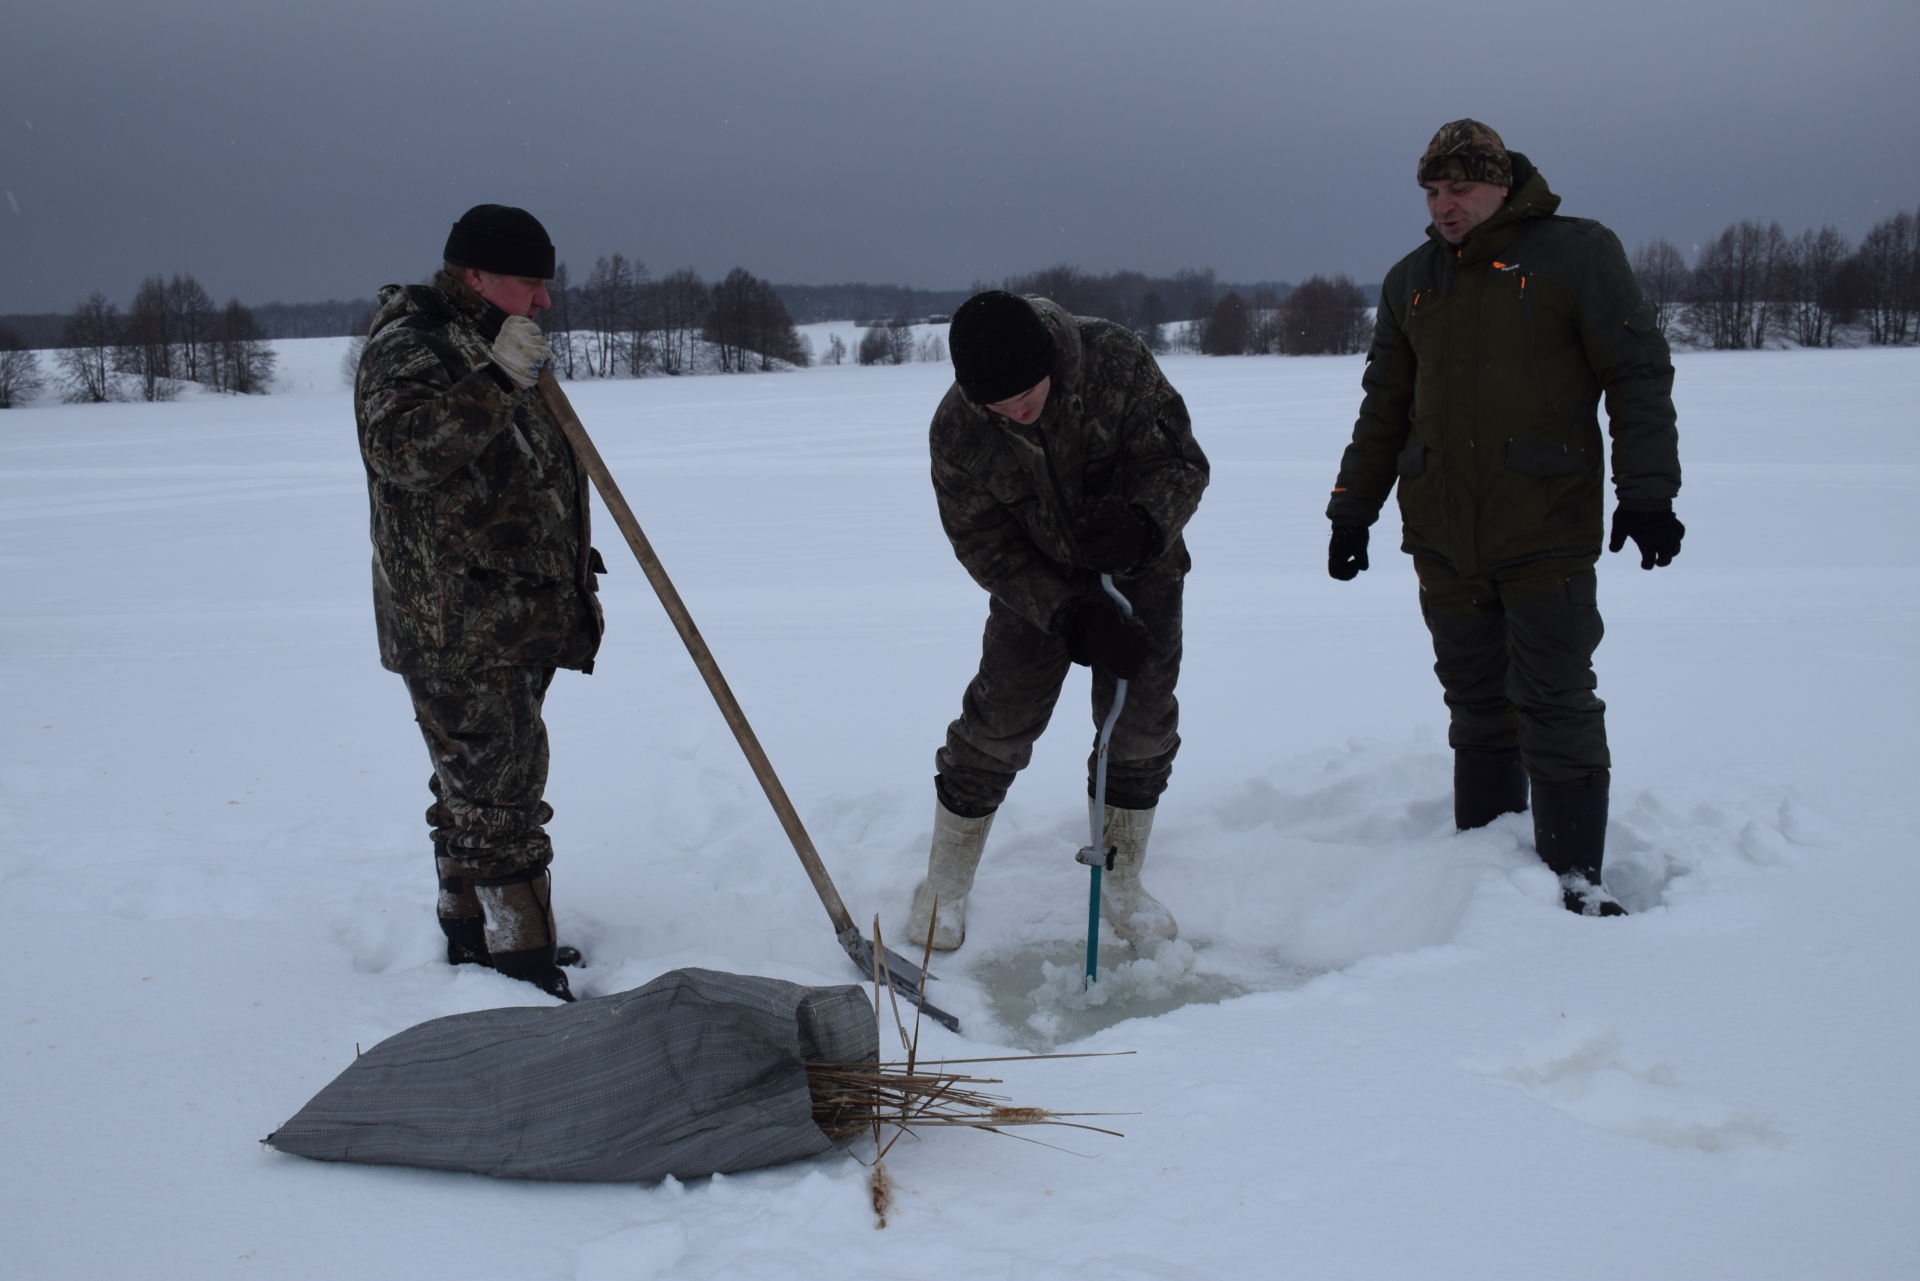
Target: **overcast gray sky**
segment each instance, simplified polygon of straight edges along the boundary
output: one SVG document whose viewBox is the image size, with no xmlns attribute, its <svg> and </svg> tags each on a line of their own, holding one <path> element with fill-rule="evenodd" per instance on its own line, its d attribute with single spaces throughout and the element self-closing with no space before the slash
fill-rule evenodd
<svg viewBox="0 0 1920 1281">
<path fill-rule="evenodd" d="M 1465 114 L 1487 121 L 1535 162 L 1572 213 L 1607 221 L 1630 247 L 1663 236 L 1687 252 L 1737 219 L 1778 220 L 1790 234 L 1832 223 L 1853 240 L 1890 213 L 1920 208 L 1920 121 L 1913 90 L 1920 7 L 1914 0 L 1494 0 L 1279 3 L 1274 0 L 677 0 L 325 0 L 57 0 L 11 7 L 0 40 L 0 312 L 65 311 L 96 288 L 124 307 L 142 276 L 190 271 L 220 301 L 304 301 L 365 296 L 384 281 L 422 278 L 462 209 L 485 200 L 526 206 L 545 222 L 578 281 L 599 256 L 623 251 L 659 275 L 689 265 L 713 280 L 736 265 L 779 283 L 877 282 L 953 288 L 1066 261 L 1095 272 L 1210 267 L 1234 281 L 1342 273 L 1371 282 L 1418 241 L 1425 219 L 1412 170 L 1435 127 Z"/>
</svg>

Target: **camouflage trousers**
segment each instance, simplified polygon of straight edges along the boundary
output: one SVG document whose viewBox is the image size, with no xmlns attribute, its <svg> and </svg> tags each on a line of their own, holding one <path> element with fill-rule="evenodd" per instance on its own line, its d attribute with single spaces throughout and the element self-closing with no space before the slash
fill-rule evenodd
<svg viewBox="0 0 1920 1281">
<path fill-rule="evenodd" d="M 451 676 L 404 676 L 434 766 L 429 786 L 435 800 L 425 813 L 437 851 L 452 856 L 473 879 L 491 880 L 539 870 L 550 862 L 553 849 L 543 826 L 553 815 L 542 797 L 549 770 L 548 738 L 542 715 L 544 697 L 554 675 L 554 668 L 500 667 Z"/>
<path fill-rule="evenodd" d="M 950 724 L 945 744 L 936 754 L 936 786 L 942 805 L 959 816 L 980 817 L 1000 807 L 1017 773 L 1031 761 L 1033 745 L 1047 726 L 1071 665 L 1065 643 L 993 600 L 985 626 L 979 670 L 964 693 L 961 715 Z M 1109 804 L 1128 809 L 1152 808 L 1166 788 L 1179 746 L 1176 687 L 1182 652 L 1182 577 L 1148 577 L 1119 584 L 1154 640 L 1154 649 L 1140 672 L 1128 682 L 1127 698 L 1109 744 L 1106 798 Z M 1093 669 L 1091 712 L 1096 735 L 1112 704 L 1116 680 L 1108 672 Z M 1089 755 L 1089 796 L 1095 755 Z"/>
<path fill-rule="evenodd" d="M 1448 741 L 1455 750 L 1509 752 L 1517 747 L 1530 777 L 1541 782 L 1605 782 L 1610 764 L 1604 719 L 1605 705 L 1597 695 L 1592 657 L 1605 632 L 1596 599 L 1595 563 L 1589 558 L 1541 560 L 1465 579 L 1437 558 L 1415 557 L 1422 613 L 1431 635 L 1439 677 L 1451 715 Z"/>
</svg>

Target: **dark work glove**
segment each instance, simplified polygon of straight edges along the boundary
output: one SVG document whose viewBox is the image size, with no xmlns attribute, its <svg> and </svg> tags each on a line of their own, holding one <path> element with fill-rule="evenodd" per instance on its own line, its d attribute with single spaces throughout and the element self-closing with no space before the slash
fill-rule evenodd
<svg viewBox="0 0 1920 1281">
<path fill-rule="evenodd" d="M 1138 568 L 1159 551 L 1158 527 L 1140 508 L 1111 495 L 1101 499 L 1075 522 L 1073 533 L 1074 542 L 1090 568 L 1103 573 L 1124 575 Z"/>
<path fill-rule="evenodd" d="M 1155 647 L 1146 627 L 1139 619 L 1125 615 L 1109 596 L 1078 598 L 1063 608 L 1057 630 L 1066 643 L 1070 659 L 1077 664 L 1099 667 L 1120 679 L 1130 679 L 1137 674 Z"/>
<path fill-rule="evenodd" d="M 1346 524 L 1333 524 L 1331 532 L 1328 556 L 1328 571 L 1331 577 L 1340 581 L 1351 581 L 1360 572 L 1369 569 L 1368 551 L 1369 531 L 1366 526 Z"/>
<path fill-rule="evenodd" d="M 1670 510 L 1637 510 L 1617 506 L 1612 519 L 1612 530 L 1608 548 L 1610 552 L 1620 552 L 1630 537 L 1641 554 L 1641 567 L 1645 570 L 1667 566 L 1680 552 L 1685 527 Z"/>
</svg>

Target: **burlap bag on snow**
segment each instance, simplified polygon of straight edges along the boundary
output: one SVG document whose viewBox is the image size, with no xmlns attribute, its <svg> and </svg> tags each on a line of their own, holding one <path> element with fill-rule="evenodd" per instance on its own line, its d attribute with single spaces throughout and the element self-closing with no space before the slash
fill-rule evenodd
<svg viewBox="0 0 1920 1281">
<path fill-rule="evenodd" d="M 264 1142 L 282 1151 L 320 1160 L 406 1165 L 529 1179 L 592 1181 L 650 1180 L 757 1168 L 818 1153 L 832 1145 L 813 1120 L 804 1062 L 865 1063 L 877 1060 L 877 1026 L 868 995 L 858 986 L 808 987 L 767 978 L 683 968 L 636 989 L 562 1006 L 501 1008 L 439 1018 L 394 1035 L 363 1054 Z"/>
</svg>

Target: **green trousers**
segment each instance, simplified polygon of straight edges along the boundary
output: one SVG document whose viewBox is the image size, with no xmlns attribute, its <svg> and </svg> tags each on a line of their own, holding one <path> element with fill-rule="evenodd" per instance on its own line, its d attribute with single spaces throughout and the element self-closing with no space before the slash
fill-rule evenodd
<svg viewBox="0 0 1920 1281">
<path fill-rule="evenodd" d="M 1436 669 L 1450 713 L 1449 742 L 1456 750 L 1502 752 L 1518 748 L 1530 778 L 1540 782 L 1605 783 L 1610 766 L 1602 703 L 1591 659 L 1605 632 L 1596 599 L 1595 563 L 1591 558 L 1540 560 L 1464 578 L 1440 559 L 1415 557 L 1422 613 L 1432 638 Z"/>
</svg>

